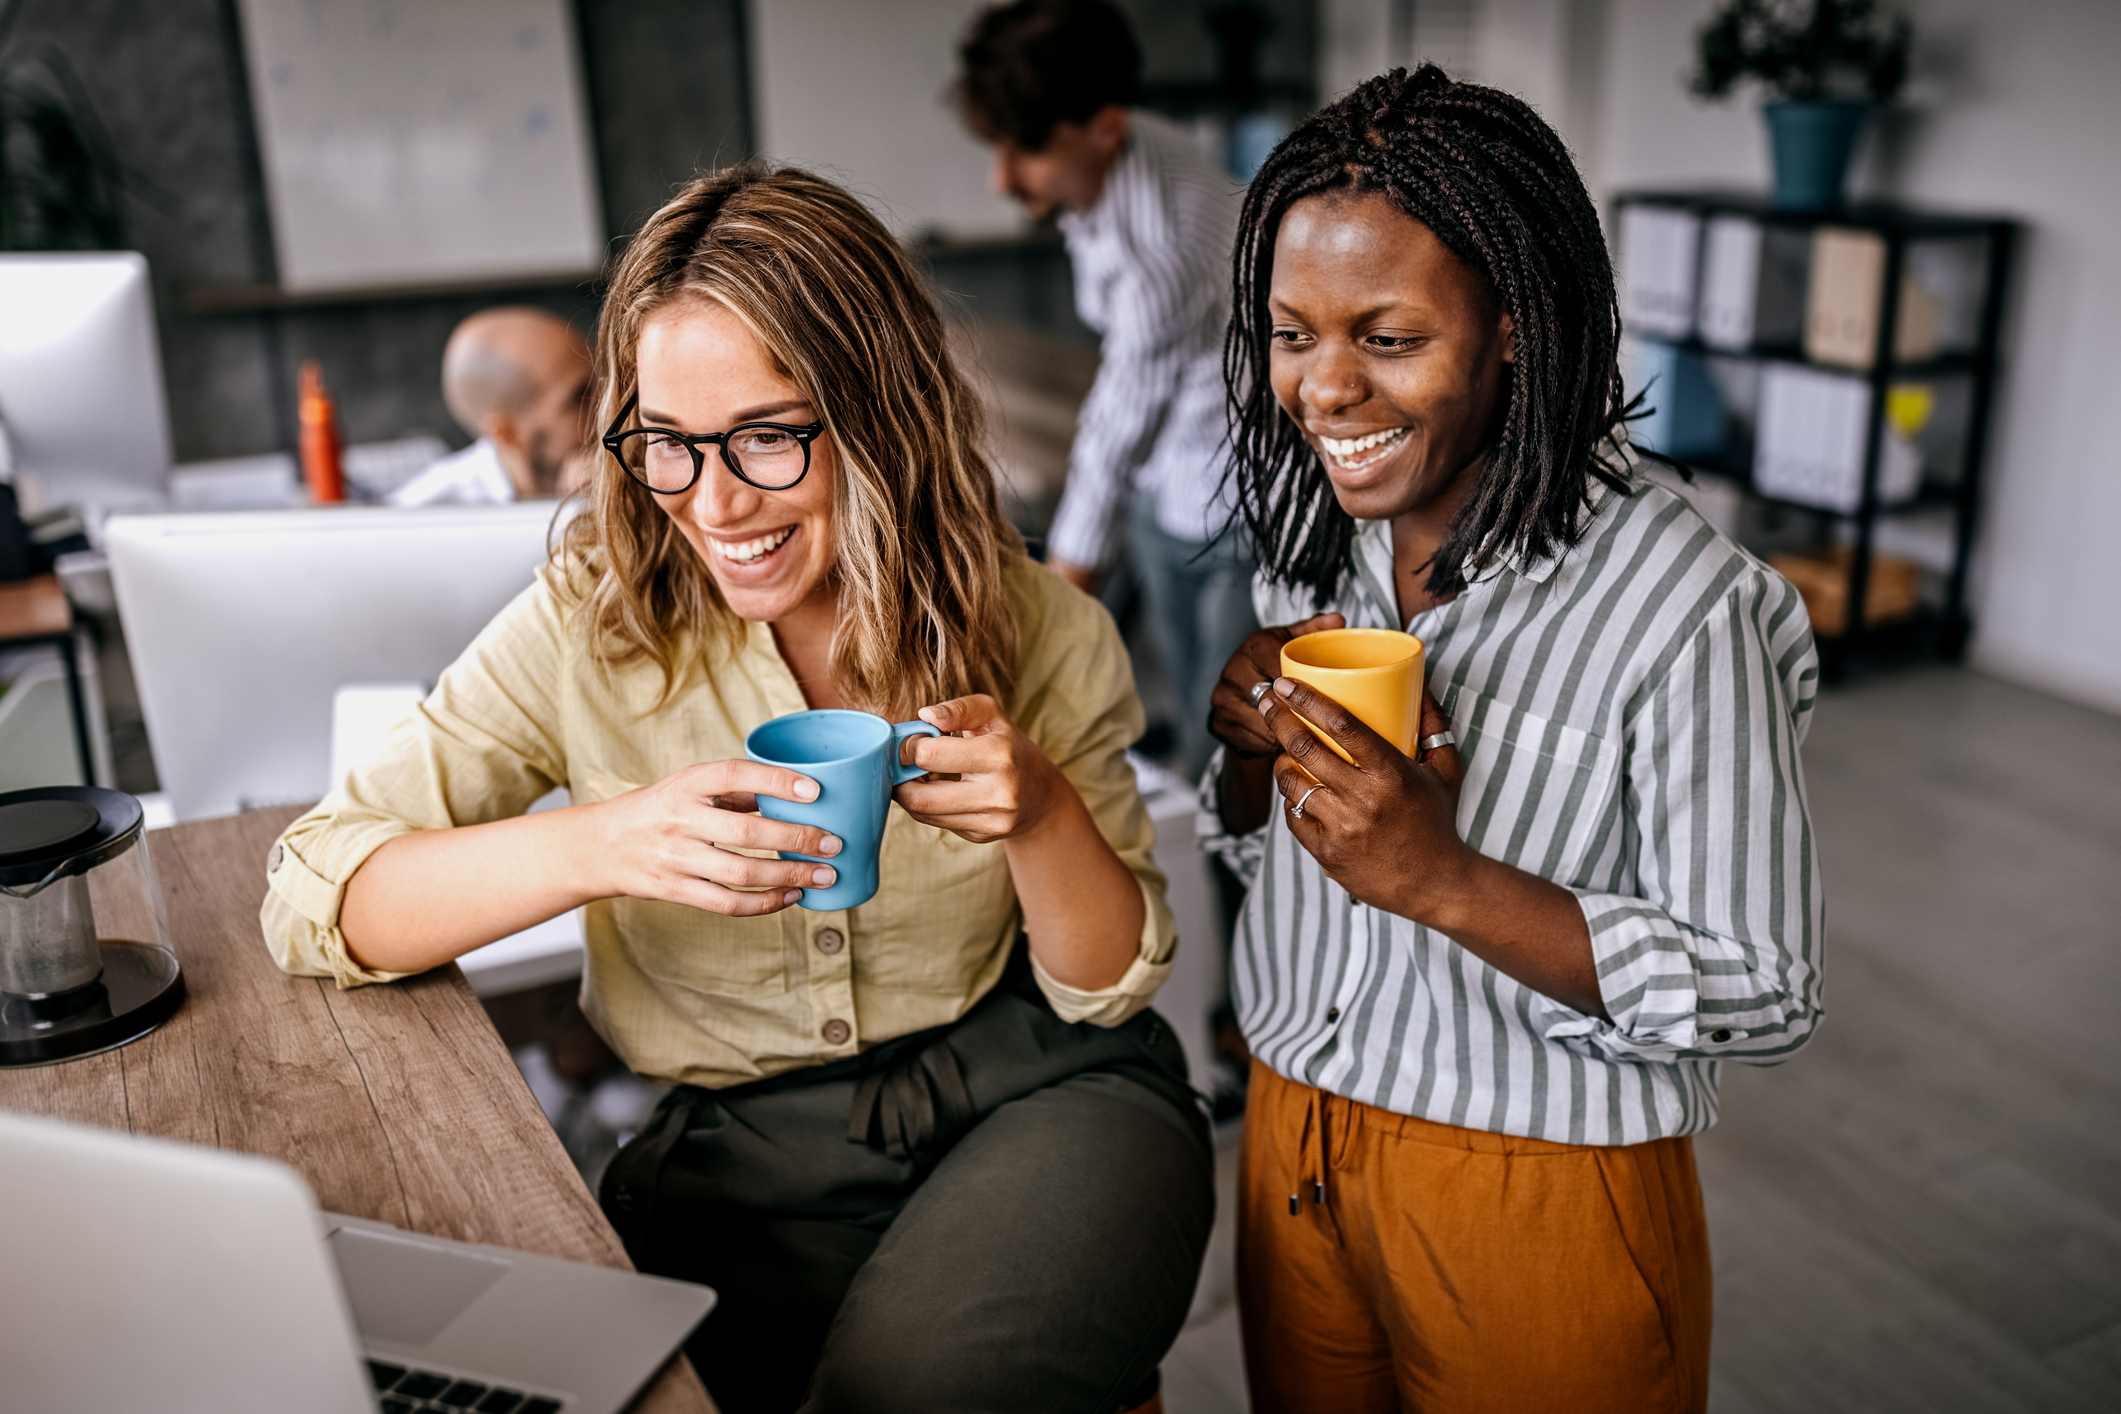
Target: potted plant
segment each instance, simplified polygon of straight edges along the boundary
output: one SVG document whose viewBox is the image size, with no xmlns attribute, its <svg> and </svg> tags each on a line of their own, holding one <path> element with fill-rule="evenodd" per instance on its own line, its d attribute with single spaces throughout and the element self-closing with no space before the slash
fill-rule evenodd
<svg viewBox="0 0 2121 1414">
<path fill-rule="evenodd" d="M 1800 210 L 1838 206 L 1854 145 L 1871 110 L 1896 96 L 1907 76 L 1912 27 L 1906 16 L 1886 10 L 1874 0 L 1725 0 L 1698 33 L 1698 66 L 1691 79 L 1692 92 L 1709 99 L 1725 99 L 1742 81 L 1755 81 L 1770 95 L 1766 107 L 1777 205 Z"/>
</svg>

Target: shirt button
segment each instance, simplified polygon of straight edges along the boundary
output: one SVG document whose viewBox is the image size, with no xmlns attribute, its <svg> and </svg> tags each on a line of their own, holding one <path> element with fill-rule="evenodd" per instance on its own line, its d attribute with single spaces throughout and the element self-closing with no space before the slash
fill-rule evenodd
<svg viewBox="0 0 2121 1414">
<path fill-rule="evenodd" d="M 1711 1040 L 1715 1042 L 1727 1042 L 1732 1039 L 1732 1032 L 1727 1029 L 1717 1029 L 1711 1033 Z"/>
<path fill-rule="evenodd" d="M 267 864 L 269 873 L 278 871 L 284 857 L 284 845 L 276 844 L 269 853 Z"/>
<path fill-rule="evenodd" d="M 1328 1008 L 1327 1019 L 1329 1023 L 1337 1023 L 1341 1015 L 1341 1010 L 1336 1006 Z"/>
<path fill-rule="evenodd" d="M 850 1037 L 851 1028 L 844 1019 L 834 1018 L 827 1021 L 822 1028 L 822 1037 L 830 1045 L 837 1046 L 845 1044 Z"/>
<path fill-rule="evenodd" d="M 844 935 L 837 929 L 828 928 L 821 931 L 815 938 L 815 945 L 820 952 L 827 955 L 834 955 L 841 951 L 845 942 Z"/>
</svg>

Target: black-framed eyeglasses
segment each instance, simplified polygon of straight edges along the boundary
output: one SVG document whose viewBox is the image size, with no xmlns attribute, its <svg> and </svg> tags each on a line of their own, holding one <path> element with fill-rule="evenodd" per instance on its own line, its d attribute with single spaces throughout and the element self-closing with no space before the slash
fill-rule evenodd
<svg viewBox="0 0 2121 1414">
<path fill-rule="evenodd" d="M 825 428 L 822 420 L 803 425 L 766 421 L 745 422 L 719 434 L 688 434 L 664 427 L 622 427 L 638 406 L 638 394 L 630 397 L 600 441 L 628 476 L 656 495 L 674 495 L 690 490 L 704 473 L 704 447 L 715 445 L 724 464 L 735 477 L 758 490 L 786 491 L 801 482 L 809 469 L 812 444 Z"/>
</svg>

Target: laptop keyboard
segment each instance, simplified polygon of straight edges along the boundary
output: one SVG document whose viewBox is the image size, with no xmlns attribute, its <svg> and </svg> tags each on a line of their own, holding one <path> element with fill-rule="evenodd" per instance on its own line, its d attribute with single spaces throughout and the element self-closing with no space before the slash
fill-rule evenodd
<svg viewBox="0 0 2121 1414">
<path fill-rule="evenodd" d="M 384 1414 L 525 1414 L 561 1414 L 562 1401 L 505 1387 L 461 1379 L 442 1373 L 411 1368 L 371 1359 L 366 1362 Z"/>
</svg>

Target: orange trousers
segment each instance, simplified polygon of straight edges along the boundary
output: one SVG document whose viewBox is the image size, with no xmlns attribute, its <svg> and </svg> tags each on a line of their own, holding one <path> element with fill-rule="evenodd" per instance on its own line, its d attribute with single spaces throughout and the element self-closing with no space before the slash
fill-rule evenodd
<svg viewBox="0 0 2121 1414">
<path fill-rule="evenodd" d="M 1239 1290 L 1246 1370 L 1254 1414 L 1415 1414 L 1497 1414 L 1698 1411 L 1706 1409 L 1711 1316 L 1710 1264 L 1705 1220 L 1690 1139 L 1678 1138 L 1625 1147 L 1578 1146 L 1476 1131 L 1394 1114 L 1292 1082 L 1254 1062 L 1243 1141 L 1238 1246 Z"/>
</svg>

